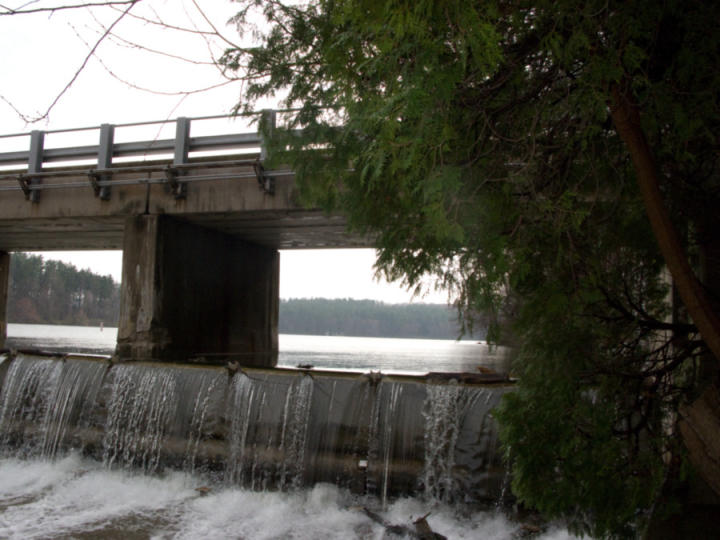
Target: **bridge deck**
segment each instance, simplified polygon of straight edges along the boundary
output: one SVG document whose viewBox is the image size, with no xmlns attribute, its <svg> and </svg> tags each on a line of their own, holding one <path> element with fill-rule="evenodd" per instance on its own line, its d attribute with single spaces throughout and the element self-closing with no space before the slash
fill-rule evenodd
<svg viewBox="0 0 720 540">
<path fill-rule="evenodd" d="M 30 133 L 30 151 L 0 153 L 0 223 L 0 251 L 94 249 L 121 249 L 125 218 L 134 215 L 170 215 L 275 249 L 351 247 L 370 247 L 371 241 L 346 234 L 344 217 L 337 215 L 329 216 L 316 209 L 306 209 L 299 204 L 293 174 L 290 170 L 266 171 L 261 168 L 263 151 L 262 138 L 258 133 L 189 138 L 190 119 L 177 119 L 177 136 L 173 140 L 112 144 L 112 126 L 101 126 L 99 145 L 44 150 L 42 132 Z M 235 153 L 207 157 L 208 150 L 228 150 Z M 134 157 L 139 160 L 131 163 L 117 161 Z M 203 151 L 207 154 L 200 158 L 191 155 Z M 91 163 L 77 165 L 80 160 Z"/>
</svg>

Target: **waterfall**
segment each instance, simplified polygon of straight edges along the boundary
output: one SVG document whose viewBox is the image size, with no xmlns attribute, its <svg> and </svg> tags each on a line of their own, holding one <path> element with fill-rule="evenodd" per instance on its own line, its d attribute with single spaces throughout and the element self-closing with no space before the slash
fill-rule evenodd
<svg viewBox="0 0 720 540">
<path fill-rule="evenodd" d="M 147 472 L 153 472 L 158 469 L 164 440 L 176 411 L 179 397 L 176 391 L 176 380 L 171 370 L 154 367 L 123 365 L 114 369 L 114 378 L 109 406 L 104 443 L 104 463 L 109 466 L 118 465 L 138 467 Z"/>
<path fill-rule="evenodd" d="M 180 391 L 181 395 L 191 397 L 191 399 L 181 400 L 181 404 L 186 402 L 189 406 L 183 415 L 185 424 L 189 425 L 183 465 L 183 469 L 188 472 L 193 473 L 199 470 L 206 473 L 210 472 L 212 457 L 206 451 L 204 455 L 200 455 L 201 448 L 205 447 L 208 440 L 212 440 L 219 429 L 220 418 L 219 414 L 223 409 L 227 392 L 228 376 L 223 373 L 202 371 L 198 374 L 187 373 L 181 379 Z"/>
<path fill-rule="evenodd" d="M 260 401 L 264 401 L 264 392 L 257 386 L 253 384 L 253 380 L 242 373 L 237 373 L 233 379 L 231 395 L 228 401 L 228 408 L 227 415 L 230 419 L 230 435 L 229 440 L 230 450 L 226 478 L 230 483 L 242 485 L 247 475 L 253 476 L 249 469 L 253 465 L 248 457 L 254 455 L 254 451 L 250 446 L 248 436 L 251 424 L 255 425 L 257 421 L 257 408 L 253 406 L 257 394 L 261 394 Z"/>
<path fill-rule="evenodd" d="M 107 361 L 70 358 L 65 360 L 20 355 L 0 363 L 0 377 L 5 371 L 0 398 L 0 448 L 25 456 L 54 457 L 73 449 L 102 460 L 106 467 L 138 468 L 151 474 L 169 468 L 207 475 L 229 484 L 257 490 L 294 490 L 319 482 L 332 482 L 355 493 L 376 496 L 384 507 L 396 496 L 421 493 L 427 500 L 447 503 L 496 501 L 507 478 L 497 447 L 497 428 L 490 412 L 506 389 L 500 386 L 473 386 L 450 380 L 432 384 L 418 378 L 347 374 L 300 373 L 287 370 L 243 370 L 232 375 L 222 368 L 134 363 L 110 365 Z"/>
<path fill-rule="evenodd" d="M 230 418 L 230 459 L 226 477 L 229 481 L 255 489 L 279 489 L 298 488 L 304 484 L 307 436 L 313 392 L 313 380 L 310 376 L 292 377 L 290 381 L 281 380 L 289 378 L 267 377 L 259 381 L 239 372 L 234 379 L 228 414 Z"/>
<path fill-rule="evenodd" d="M 80 360 L 59 361 L 51 359 L 38 359 L 19 354 L 11 363 L 0 394 L 0 445 L 3 449 L 18 448 L 21 455 L 32 456 L 54 457 L 62 447 L 70 443 L 72 433 L 84 427 L 92 413 L 106 368 L 103 363 Z"/>
</svg>

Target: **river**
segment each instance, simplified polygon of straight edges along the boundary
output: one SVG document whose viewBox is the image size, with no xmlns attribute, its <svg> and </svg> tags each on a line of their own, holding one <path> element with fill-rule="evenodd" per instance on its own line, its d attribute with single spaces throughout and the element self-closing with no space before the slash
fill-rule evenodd
<svg viewBox="0 0 720 540">
<path fill-rule="evenodd" d="M 6 453 L 0 460 L 0 538 L 125 539 L 139 538 L 318 539 L 375 539 L 394 538 L 362 509 L 370 508 L 387 523 L 412 527 L 412 521 L 428 514 L 427 521 L 433 530 L 451 539 L 508 539 L 520 536 L 524 524 L 511 520 L 494 508 L 470 508 L 460 503 L 445 504 L 420 496 L 396 498 L 381 506 L 378 500 L 327 483 L 285 491 L 254 491 L 216 482 L 200 473 L 172 472 L 150 475 L 126 468 L 109 469 L 102 463 L 71 452 L 53 459 L 27 458 Z M 292 367 L 301 364 L 338 369 L 392 372 L 469 371 L 481 366 L 499 368 L 505 365 L 505 351 L 490 350 L 483 344 L 467 342 L 280 335 L 279 364 Z M 16 325 L 9 325 L 10 346 L 60 350 L 69 346 L 82 352 L 111 353 L 117 329 Z M 573 537 L 562 527 L 546 525 L 536 538 L 559 540 Z"/>
</svg>

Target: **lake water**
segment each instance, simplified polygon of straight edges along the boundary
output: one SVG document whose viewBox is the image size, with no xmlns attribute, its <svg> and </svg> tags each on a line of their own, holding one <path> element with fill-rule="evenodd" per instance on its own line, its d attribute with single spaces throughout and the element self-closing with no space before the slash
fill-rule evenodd
<svg viewBox="0 0 720 540">
<path fill-rule="evenodd" d="M 466 341 L 377 338 L 364 338 L 337 336 L 312 336 L 279 334 L 278 366 L 295 367 L 299 365 L 312 365 L 317 368 L 360 370 L 379 370 L 387 373 L 410 372 L 477 372 L 478 367 L 482 366 L 501 372 L 507 372 L 508 352 L 503 348 L 490 348 L 484 342 Z M 52 351 L 104 354 L 112 354 L 115 347 L 117 328 L 82 327 L 76 326 L 8 324 L 8 347 L 21 349 L 30 348 Z"/>
<path fill-rule="evenodd" d="M 330 539 L 386 539 L 403 537 L 390 535 L 364 512 L 363 508 L 371 508 L 388 524 L 412 527 L 412 521 L 428 514 L 427 520 L 432 529 L 450 539 L 509 539 L 521 536 L 523 524 L 508 519 L 500 511 L 475 509 L 411 497 L 397 498 L 384 507 L 377 501 L 328 484 L 282 492 L 253 491 L 216 483 L 200 474 L 170 472 L 158 475 L 147 475 L 128 469 L 109 470 L 100 463 L 72 453 L 55 459 L 22 459 L 7 455 L 0 459 L 0 538 L 23 539 L 57 538 L 62 539 L 194 539 L 198 538 L 263 540 L 291 538 L 301 540 Z M 397 371 L 472 371 L 481 365 L 498 367 L 503 366 L 505 351 L 490 351 L 483 343 L 281 335 L 279 363 L 291 367 L 300 363 L 337 369 Z M 114 345 L 117 329 L 66 327 L 10 324 L 8 331 L 11 346 L 99 353 L 111 353 Z M 535 538 L 558 540 L 574 538 L 561 528 L 547 525 Z"/>
</svg>

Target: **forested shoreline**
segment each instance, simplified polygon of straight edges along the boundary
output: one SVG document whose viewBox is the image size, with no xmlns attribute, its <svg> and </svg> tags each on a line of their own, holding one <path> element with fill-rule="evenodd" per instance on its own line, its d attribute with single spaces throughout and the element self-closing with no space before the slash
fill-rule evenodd
<svg viewBox="0 0 720 540">
<path fill-rule="evenodd" d="M 42 256 L 22 253 L 13 253 L 11 258 L 7 310 L 8 321 L 12 323 L 41 324 L 96 325 L 116 326 L 118 321 L 119 309 L 119 285 L 109 276 L 100 276 L 88 270 L 79 270 L 73 265 L 53 260 L 45 260 Z"/>
<path fill-rule="evenodd" d="M 109 276 L 100 276 L 88 270 L 78 270 L 75 266 L 54 260 L 46 260 L 41 256 L 22 253 L 13 253 L 11 260 L 8 306 L 8 320 L 12 323 L 39 324 L 96 325 L 117 326 L 119 310 L 119 285 Z M 369 300 L 309 298 L 281 300 L 279 307 L 279 332 L 288 334 L 439 339 L 456 339 L 460 334 L 456 311 L 452 307 L 442 304 L 390 304 Z"/>
<path fill-rule="evenodd" d="M 279 312 L 279 332 L 290 334 L 354 336 L 359 337 L 384 337 L 438 339 L 457 339 L 460 333 L 456 312 L 453 307 L 442 304 L 390 304 L 369 300 L 311 298 L 281 300 Z"/>
</svg>

